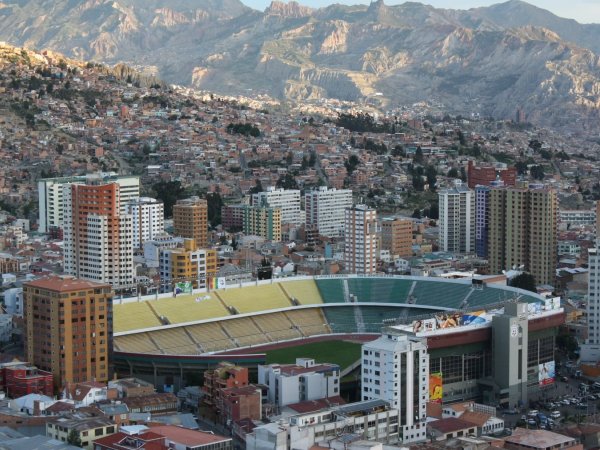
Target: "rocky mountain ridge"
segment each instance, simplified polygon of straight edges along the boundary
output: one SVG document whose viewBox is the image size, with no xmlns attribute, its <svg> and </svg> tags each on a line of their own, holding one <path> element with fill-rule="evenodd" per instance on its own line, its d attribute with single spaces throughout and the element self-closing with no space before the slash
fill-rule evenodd
<svg viewBox="0 0 600 450">
<path fill-rule="evenodd" d="M 14 44 L 38 48 L 50 48 L 74 57 L 112 63 L 124 61 L 170 82 L 230 94 L 264 93 L 274 97 L 301 100 L 329 97 L 373 104 L 384 108 L 433 99 L 458 112 L 471 112 L 498 117 L 513 117 L 517 108 L 523 109 L 531 120 L 542 124 L 567 123 L 597 117 L 600 106 L 600 25 L 582 25 L 516 0 L 488 7 L 465 10 L 438 9 L 412 1 L 392 7 L 379 0 L 367 5 L 350 6 L 334 5 L 319 9 L 308 8 L 296 2 L 275 1 L 263 12 L 252 10 L 237 0 L 5 0 L 0 5 L 0 38 Z"/>
</svg>

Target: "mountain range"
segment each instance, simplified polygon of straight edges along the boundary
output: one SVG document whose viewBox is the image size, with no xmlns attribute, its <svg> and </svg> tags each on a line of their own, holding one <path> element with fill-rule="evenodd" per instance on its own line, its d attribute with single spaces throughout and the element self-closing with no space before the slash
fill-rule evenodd
<svg viewBox="0 0 600 450">
<path fill-rule="evenodd" d="M 286 3 L 275 1 L 263 12 L 250 9 L 237 0 L 0 0 L 0 39 L 15 45 L 59 51 L 70 57 L 107 63 L 125 62 L 170 82 L 228 94 L 264 93 L 273 97 L 300 100 L 327 98 L 368 102 L 386 108 L 432 99 L 457 112 L 475 112 L 496 117 L 513 117 L 518 107 L 534 122 L 544 124 L 588 123 L 597 119 L 600 106 L 600 25 L 578 23 L 517 0 L 486 7 L 467 10 L 438 9 L 412 1 L 392 7 L 379 0 L 368 5 L 346 6 L 338 4 L 314 10 L 294 2 Z"/>
</svg>

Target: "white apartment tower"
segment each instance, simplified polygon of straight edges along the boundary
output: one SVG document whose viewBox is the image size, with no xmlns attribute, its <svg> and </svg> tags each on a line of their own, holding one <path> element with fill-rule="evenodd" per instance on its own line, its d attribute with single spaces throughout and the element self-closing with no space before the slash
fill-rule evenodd
<svg viewBox="0 0 600 450">
<path fill-rule="evenodd" d="M 600 200 L 596 205 L 596 241 L 595 248 L 588 249 L 588 265 L 589 271 L 588 290 L 587 309 L 588 331 L 588 338 L 585 344 L 581 345 L 580 354 L 581 361 L 594 364 L 600 362 Z"/>
<path fill-rule="evenodd" d="M 305 198 L 306 224 L 308 228 L 316 229 L 320 235 L 331 237 L 342 237 L 344 229 L 345 213 L 346 208 L 352 207 L 352 191 L 348 189 L 330 189 L 321 186 L 318 190 L 314 190 L 306 193 Z"/>
<path fill-rule="evenodd" d="M 142 248 L 144 242 L 152 240 L 156 237 L 164 234 L 164 206 L 162 202 L 152 198 L 142 197 L 141 198 L 132 200 L 125 205 L 125 212 L 132 217 L 132 222 L 133 244 L 135 248 Z"/>
<path fill-rule="evenodd" d="M 473 192 L 459 180 L 457 180 L 454 187 L 439 192 L 439 240 L 440 250 L 448 252 L 459 253 L 471 253 L 475 251 L 475 197 Z"/>
<path fill-rule="evenodd" d="M 377 235 L 377 211 L 365 205 L 357 205 L 345 210 L 344 235 L 344 258 L 345 270 L 348 273 L 365 274 L 376 274 Z"/>
<path fill-rule="evenodd" d="M 64 272 L 78 278 L 111 284 L 115 289 L 133 286 L 134 277 L 132 227 L 132 217 L 121 212 L 120 186 L 116 183 L 108 184 L 63 184 L 63 206 L 64 256 Z"/>
<path fill-rule="evenodd" d="M 412 443 L 426 440 L 426 406 L 429 395 L 429 357 L 425 340 L 407 335 L 392 328 L 384 328 L 381 337 L 362 346 L 362 401 L 379 399 L 389 402 L 391 407 L 399 410 L 400 416 L 400 432 L 403 443 Z"/>
<path fill-rule="evenodd" d="M 301 213 L 301 203 L 300 190 L 278 189 L 269 186 L 266 191 L 253 194 L 252 201 L 252 206 L 267 206 L 273 208 L 279 208 L 281 211 L 281 222 L 286 223 L 300 225 L 304 223 L 304 219 Z"/>
<path fill-rule="evenodd" d="M 139 176 L 119 176 L 113 172 L 107 173 L 98 173 L 79 176 L 41 179 L 38 183 L 39 209 L 39 231 L 43 233 L 47 233 L 52 229 L 63 229 L 63 186 L 73 184 L 84 184 L 99 181 L 106 183 L 117 183 L 120 187 L 120 205 L 123 212 L 125 204 L 134 199 L 139 197 Z"/>
</svg>

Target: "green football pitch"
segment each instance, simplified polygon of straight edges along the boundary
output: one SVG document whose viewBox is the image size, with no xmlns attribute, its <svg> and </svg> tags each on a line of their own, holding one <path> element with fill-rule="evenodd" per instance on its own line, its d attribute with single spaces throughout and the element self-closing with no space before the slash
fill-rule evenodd
<svg viewBox="0 0 600 450">
<path fill-rule="evenodd" d="M 304 357 L 313 359 L 318 363 L 329 363 L 338 364 L 342 370 L 354 363 L 361 357 L 361 344 L 344 341 L 327 341 L 312 343 L 266 351 L 266 363 L 271 364 L 275 363 L 286 364 L 295 363 L 296 358 Z"/>
</svg>

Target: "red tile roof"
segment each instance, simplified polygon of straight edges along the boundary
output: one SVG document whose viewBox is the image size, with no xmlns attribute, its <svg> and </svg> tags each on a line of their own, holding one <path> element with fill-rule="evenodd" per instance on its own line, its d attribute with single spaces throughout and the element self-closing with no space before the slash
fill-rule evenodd
<svg viewBox="0 0 600 450">
<path fill-rule="evenodd" d="M 166 437 L 170 441 L 183 445 L 192 447 L 194 446 L 210 444 L 224 441 L 232 439 L 222 436 L 170 425 L 164 425 L 162 426 L 152 426 L 151 431 Z"/>
<path fill-rule="evenodd" d="M 476 425 L 470 422 L 465 421 L 457 418 L 445 418 L 447 419 L 442 419 L 429 423 L 428 426 L 440 432 L 445 434 L 476 427 Z"/>
<path fill-rule="evenodd" d="M 60 292 L 65 292 L 77 290 L 98 289 L 96 288 L 110 287 L 110 285 L 105 283 L 98 283 L 66 276 L 64 277 L 52 276 L 50 277 L 42 278 L 25 283 L 24 284 L 25 287 L 31 287 Z"/>
<path fill-rule="evenodd" d="M 315 400 L 310 400 L 292 404 L 287 405 L 287 407 L 299 413 L 307 413 L 319 411 L 328 408 L 332 406 L 342 405 L 346 404 L 345 400 L 339 396 L 335 396 L 327 398 Z"/>
</svg>

